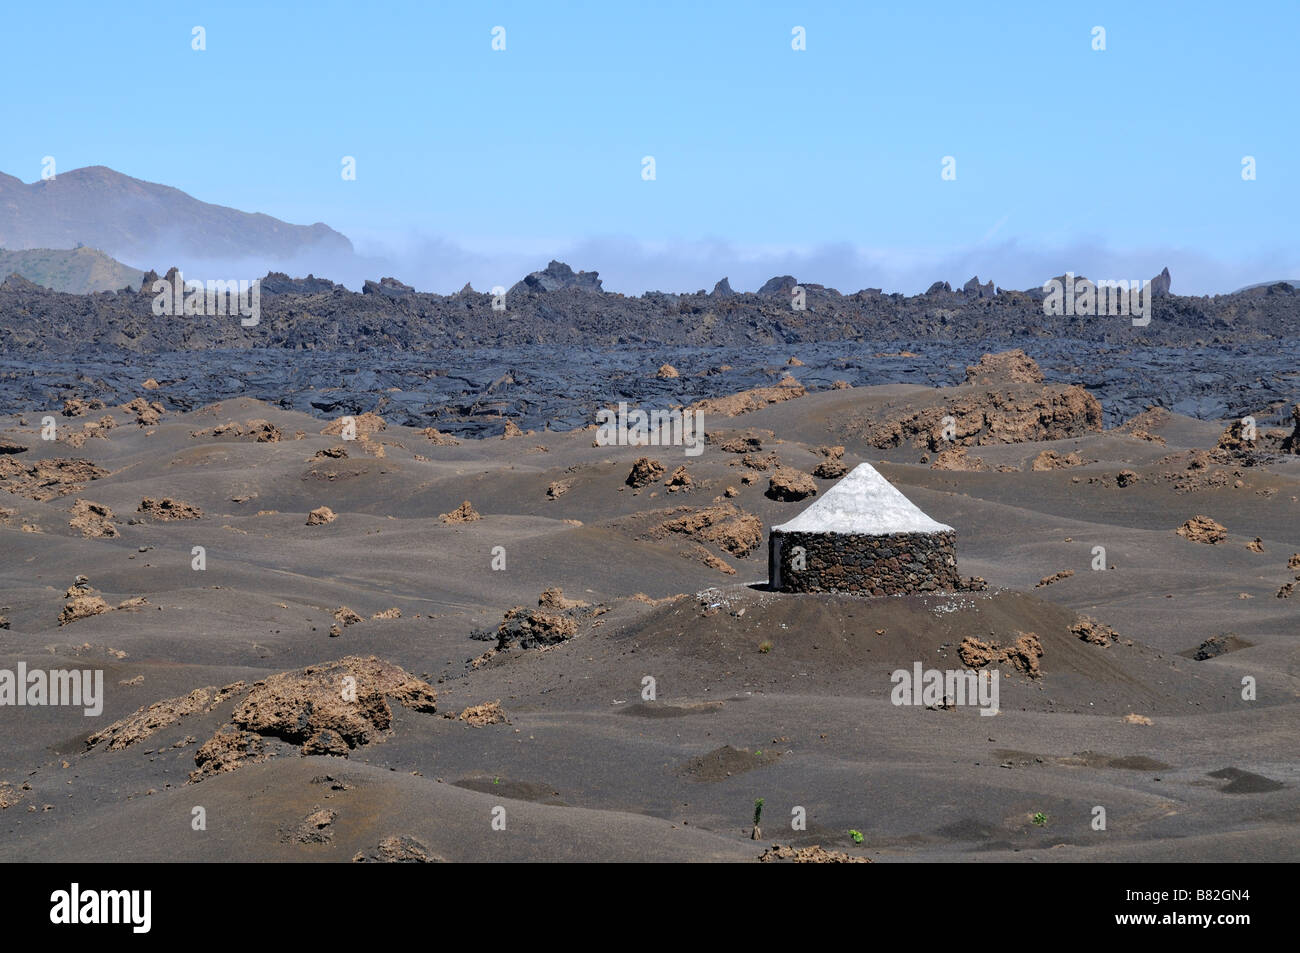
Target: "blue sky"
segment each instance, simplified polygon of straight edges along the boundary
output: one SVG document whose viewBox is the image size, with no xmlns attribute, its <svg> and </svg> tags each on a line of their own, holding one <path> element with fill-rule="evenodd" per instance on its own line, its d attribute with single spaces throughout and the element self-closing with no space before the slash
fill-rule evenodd
<svg viewBox="0 0 1300 953">
<path fill-rule="evenodd" d="M 1148 277 L 1168 263 L 1178 292 L 1212 293 L 1257 280 L 1300 277 L 1296 36 L 1300 34 L 1300 4 L 1122 3 L 489 3 L 131 4 L 131 10 L 75 0 L 57 6 L 10 5 L 0 43 L 10 87 L 0 169 L 32 182 L 49 154 L 63 171 L 98 163 L 220 203 L 301 223 L 325 221 L 418 286 L 435 290 L 508 283 L 554 256 L 602 274 L 607 290 L 694 290 L 727 274 L 739 290 L 782 272 L 849 291 L 869 286 L 915 293 L 934 280 L 963 281 L 973 274 L 1022 288 L 1070 268 L 1094 277 Z M 1242 181 L 1242 156 L 1256 157 L 1258 180 Z M 357 158 L 355 182 L 339 175 L 344 155 Z M 206 51 L 190 49 L 194 25 L 206 28 Z M 806 28 L 807 50 L 790 49 L 794 26 Z M 940 178 L 943 156 L 956 158 L 956 180 Z M 643 181 L 640 160 L 654 155 L 657 178 Z M 506 27 L 506 51 L 490 49 L 496 25 Z M 1093 26 L 1106 28 L 1106 51 L 1092 50 Z"/>
</svg>

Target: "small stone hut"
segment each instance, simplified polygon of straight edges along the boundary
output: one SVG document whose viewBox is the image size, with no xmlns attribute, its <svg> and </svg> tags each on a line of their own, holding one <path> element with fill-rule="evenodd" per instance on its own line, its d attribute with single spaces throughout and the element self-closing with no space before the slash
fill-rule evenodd
<svg viewBox="0 0 1300 953">
<path fill-rule="evenodd" d="M 772 589 L 787 592 L 846 592 L 877 596 L 958 589 L 959 585 L 955 550 L 956 530 L 928 517 L 868 463 L 856 467 L 802 513 L 786 523 L 772 527 L 769 534 L 769 582 Z"/>
</svg>

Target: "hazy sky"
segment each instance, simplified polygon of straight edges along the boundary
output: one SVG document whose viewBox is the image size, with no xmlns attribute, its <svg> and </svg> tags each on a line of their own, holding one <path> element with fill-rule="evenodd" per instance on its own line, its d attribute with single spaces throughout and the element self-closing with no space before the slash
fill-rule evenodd
<svg viewBox="0 0 1300 953">
<path fill-rule="evenodd" d="M 915 293 L 936 279 L 960 283 L 975 273 L 1009 287 L 1028 287 L 1069 268 L 1099 278 L 1147 278 L 1169 264 L 1177 293 L 1210 293 L 1265 279 L 1300 278 L 1300 139 L 1296 119 L 1300 3 L 769 3 L 236 3 L 69 3 L 8 5 L 0 49 L 9 79 L 0 169 L 32 182 L 49 154 L 60 172 L 95 163 L 182 189 L 203 200 L 303 223 L 323 221 L 347 234 L 363 254 L 384 257 L 402 279 L 432 291 L 510 283 L 554 257 L 601 274 L 609 291 L 694 290 L 727 275 L 740 291 L 782 272 L 849 291 L 870 286 Z M 1243 156 L 1255 157 L 1257 180 L 1242 180 Z M 194 26 L 206 29 L 206 51 L 191 49 Z M 356 181 L 341 177 L 343 156 L 356 159 Z M 505 27 L 505 51 L 491 49 L 495 26 Z M 943 157 L 955 158 L 955 180 L 941 178 Z M 805 29 L 806 50 L 792 50 L 793 28 Z M 644 156 L 655 157 L 655 180 L 642 178 Z M 1105 51 L 1093 50 L 1095 26 L 1105 27 Z"/>
</svg>

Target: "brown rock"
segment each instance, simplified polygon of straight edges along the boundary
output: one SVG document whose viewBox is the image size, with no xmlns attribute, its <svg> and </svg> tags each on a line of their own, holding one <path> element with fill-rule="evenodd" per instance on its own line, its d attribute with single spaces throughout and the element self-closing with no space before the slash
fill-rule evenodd
<svg viewBox="0 0 1300 953">
<path fill-rule="evenodd" d="M 1080 616 L 1079 620 L 1069 627 L 1069 631 L 1080 639 L 1088 643 L 1105 646 L 1119 640 L 1120 636 L 1114 629 L 1087 616 Z"/>
<path fill-rule="evenodd" d="M 547 489 L 547 497 L 552 500 L 557 499 L 565 493 L 571 488 L 571 481 L 565 480 L 551 482 Z"/>
<path fill-rule="evenodd" d="M 935 470 L 967 472 L 979 472 L 987 470 L 987 466 L 981 457 L 968 456 L 967 449 L 960 447 L 951 447 L 937 453 L 929 468 Z"/>
<path fill-rule="evenodd" d="M 1198 515 L 1187 521 L 1177 530 L 1177 534 L 1191 541 L 1200 543 L 1215 544 L 1225 540 L 1228 534 L 1226 528 L 1207 516 Z"/>
<path fill-rule="evenodd" d="M 769 480 L 769 486 L 765 495 L 772 499 L 785 502 L 798 501 L 814 495 L 818 492 L 817 486 L 811 474 L 789 467 L 778 466 Z"/>
<path fill-rule="evenodd" d="M 0 482 L 6 490 L 38 502 L 44 502 L 83 490 L 88 482 L 108 476 L 107 471 L 86 460 L 65 458 L 52 458 L 33 461 L 30 466 L 19 463 L 10 456 L 0 456 Z"/>
<path fill-rule="evenodd" d="M 671 379 L 680 377 L 679 373 L 672 365 L 665 363 L 660 367 L 656 373 L 657 379 Z"/>
<path fill-rule="evenodd" d="M 641 488 L 659 480 L 667 470 L 659 461 L 646 457 L 642 457 L 636 460 L 624 483 L 634 488 Z"/>
<path fill-rule="evenodd" d="M 1032 678 L 1042 677 L 1038 660 L 1044 655 L 1038 635 L 1032 633 L 1019 633 L 1015 642 L 1005 648 L 994 642 L 985 642 L 974 637 L 966 637 L 959 646 L 958 655 L 968 668 L 980 668 L 986 665 L 1008 663 L 1018 670 Z"/>
<path fill-rule="evenodd" d="M 692 485 L 692 479 L 684 466 L 679 466 L 673 472 L 665 483 L 670 492 L 688 490 Z"/>
<path fill-rule="evenodd" d="M 560 613 L 518 606 L 507 611 L 497 630 L 497 651 L 516 645 L 522 649 L 551 645 L 565 641 L 577 634 L 578 628 L 576 620 Z"/>
<path fill-rule="evenodd" d="M 1045 587 L 1067 578 L 1071 577 L 1075 574 L 1074 570 L 1063 570 L 1044 577 L 1036 584 L 1035 588 Z"/>
<path fill-rule="evenodd" d="M 338 518 L 329 506 L 321 506 L 311 511 L 308 515 L 306 522 L 307 526 L 325 525 L 333 522 Z"/>
<path fill-rule="evenodd" d="M 470 501 L 466 500 L 459 507 L 452 511 L 439 516 L 440 521 L 450 524 L 463 524 L 481 519 L 481 515 L 475 510 Z"/>
<path fill-rule="evenodd" d="M 853 856 L 841 851 L 828 850 L 818 845 L 799 848 L 774 844 L 759 856 L 758 861 L 765 863 L 781 862 L 796 863 L 871 863 L 870 858 Z"/>
<path fill-rule="evenodd" d="M 83 499 L 79 499 L 74 502 L 69 523 L 70 528 L 79 531 L 84 538 L 116 538 L 120 533 L 114 524 L 113 512 L 106 506 Z"/>
<path fill-rule="evenodd" d="M 1054 450 L 1044 450 L 1034 459 L 1031 465 L 1031 471 L 1040 472 L 1070 468 L 1082 465 L 1084 461 L 1077 452 L 1072 451 L 1063 456 Z"/>
<path fill-rule="evenodd" d="M 906 400 L 898 400 L 849 420 L 847 430 L 881 449 L 907 445 L 936 452 L 950 446 L 963 447 L 1067 439 L 1102 430 L 1102 405 L 1083 388 L 1009 384 L 1000 389 L 974 393 L 962 392 L 942 403 L 916 408 Z"/>
<path fill-rule="evenodd" d="M 199 508 L 188 503 L 170 498 L 155 499 L 146 497 L 141 502 L 136 511 L 156 520 L 161 521 L 190 520 L 201 518 L 203 514 Z"/>
<path fill-rule="evenodd" d="M 86 618 L 111 611 L 110 607 L 96 590 L 90 587 L 83 576 L 79 576 L 77 580 L 65 593 L 66 603 L 58 618 L 60 626 Z"/>
<path fill-rule="evenodd" d="M 709 507 L 688 510 L 682 515 L 667 520 L 660 524 L 660 530 L 689 537 L 693 540 L 710 542 L 734 556 L 745 557 L 762 543 L 762 522 L 755 516 L 744 512 L 733 504 L 720 504 Z"/>
<path fill-rule="evenodd" d="M 347 606 L 339 606 L 332 614 L 333 618 L 338 625 L 344 627 L 363 622 L 363 617 Z"/>
<path fill-rule="evenodd" d="M 354 423 L 356 436 L 367 435 L 383 431 L 387 428 L 386 421 L 380 416 L 371 412 L 366 412 L 359 415 L 351 415 L 351 419 Z M 321 430 L 322 435 L 338 436 L 343 434 L 348 416 L 343 416 L 332 421 Z"/>
<path fill-rule="evenodd" d="M 1265 551 L 1260 537 L 1256 537 L 1254 540 L 1246 544 L 1246 548 L 1257 553 L 1262 553 Z"/>
<path fill-rule="evenodd" d="M 282 438 L 282 432 L 270 422 L 264 419 L 254 419 L 246 421 L 246 435 L 251 436 L 254 442 L 260 443 L 279 442 Z"/>
<path fill-rule="evenodd" d="M 822 461 L 814 468 L 812 472 L 814 476 L 820 479 L 837 479 L 845 475 L 848 471 L 847 467 L 840 459 L 827 459 Z"/>
<path fill-rule="evenodd" d="M 252 685 L 248 695 L 232 714 L 233 725 L 260 735 L 277 737 L 292 744 L 302 744 L 324 730 L 334 731 L 351 748 L 368 743 L 390 728 L 393 716 L 386 700 L 393 697 L 406 708 L 421 712 L 436 712 L 436 690 L 397 666 L 372 656 L 368 657 L 348 656 L 337 661 L 318 664 L 297 671 L 278 673 Z"/>
<path fill-rule="evenodd" d="M 420 431 L 423 436 L 432 443 L 437 446 L 457 446 L 461 443 L 457 439 L 434 428 L 430 427 Z"/>
<path fill-rule="evenodd" d="M 196 770 L 189 773 L 188 783 L 196 783 L 207 777 L 232 771 L 246 763 L 253 763 L 264 760 L 268 757 L 263 740 L 255 733 L 240 730 L 231 726 L 223 726 L 197 750 L 195 756 Z"/>
<path fill-rule="evenodd" d="M 978 364 L 967 367 L 967 383 L 999 383 L 1006 382 L 1038 384 L 1044 382 L 1044 377 L 1036 362 L 1021 349 L 1016 349 L 992 354 L 985 353 Z"/>
<path fill-rule="evenodd" d="M 429 863 L 442 862 L 443 858 L 432 853 L 426 845 L 411 836 L 402 835 L 386 837 L 380 841 L 377 849 L 369 852 L 359 851 L 352 858 L 353 862 L 408 863 Z"/>
<path fill-rule="evenodd" d="M 216 690 L 215 685 L 193 690 L 188 695 L 165 699 L 137 709 L 134 713 L 87 737 L 86 746 L 88 750 L 105 741 L 108 750 L 120 750 L 150 737 L 157 732 L 174 724 L 185 716 L 204 711 Z"/>
<path fill-rule="evenodd" d="M 584 601 L 565 598 L 561 587 L 552 587 L 543 591 L 539 597 L 538 602 L 539 607 L 564 610 L 586 607 L 590 604 Z"/>
<path fill-rule="evenodd" d="M 688 410 L 698 410 L 710 415 L 730 417 L 760 409 L 773 403 L 806 396 L 806 389 L 793 378 L 786 375 L 776 386 L 759 388 L 740 392 L 730 396 L 704 399 L 691 405 Z"/>
<path fill-rule="evenodd" d="M 468 707 L 460 713 L 459 720 L 464 721 L 475 727 L 479 727 L 502 723 L 509 723 L 499 699 L 494 702 Z"/>
</svg>

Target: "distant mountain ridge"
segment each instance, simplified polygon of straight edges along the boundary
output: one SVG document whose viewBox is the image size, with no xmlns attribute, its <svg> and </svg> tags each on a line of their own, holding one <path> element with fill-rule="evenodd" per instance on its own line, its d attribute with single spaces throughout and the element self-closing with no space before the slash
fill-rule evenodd
<svg viewBox="0 0 1300 953">
<path fill-rule="evenodd" d="M 115 258 L 145 264 L 168 248 L 176 255 L 211 260 L 261 258 L 290 260 L 307 251 L 351 255 L 354 247 L 346 237 L 320 222 L 309 226 L 293 225 L 260 213 L 250 213 L 201 201 L 176 188 L 140 180 L 100 165 L 60 173 L 52 179 L 25 183 L 17 178 L 0 172 L 0 247 L 10 249 L 69 249 L 81 244 L 100 249 Z"/>
<path fill-rule="evenodd" d="M 126 265 L 97 249 L 88 247 L 79 247 L 72 249 L 46 249 L 7 250 L 0 247 L 0 276 L 19 275 L 35 284 L 57 291 L 78 294 L 86 294 L 140 287 L 144 272 Z"/>
</svg>

